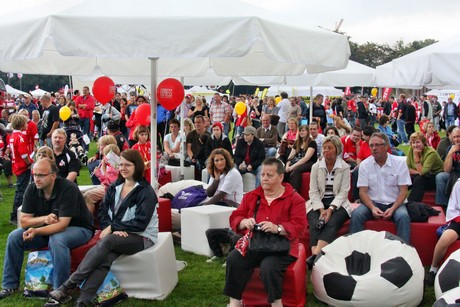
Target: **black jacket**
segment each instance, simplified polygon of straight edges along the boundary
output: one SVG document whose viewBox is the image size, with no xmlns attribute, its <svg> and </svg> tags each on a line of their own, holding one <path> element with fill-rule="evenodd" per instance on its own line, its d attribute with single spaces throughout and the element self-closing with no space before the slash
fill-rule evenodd
<svg viewBox="0 0 460 307">
<path fill-rule="evenodd" d="M 217 139 L 212 134 L 208 139 L 206 143 L 205 150 L 205 160 L 207 160 L 213 150 L 218 148 L 222 148 L 227 150 L 233 158 L 233 152 L 231 144 L 228 138 L 224 135 L 221 136 L 221 138 Z"/>
<path fill-rule="evenodd" d="M 143 180 L 139 181 L 137 186 L 128 194 L 122 202 L 116 214 L 114 214 L 116 203 L 115 199 L 117 187 L 121 187 L 123 180 L 118 179 L 116 182 L 110 185 L 102 202 L 99 211 L 99 218 L 101 230 L 111 225 L 112 231 L 124 231 L 132 233 L 136 233 L 149 238 L 156 235 L 149 226 L 154 225 L 158 226 L 158 222 L 155 211 L 158 200 L 156 194 L 147 181 Z M 152 218 L 156 220 L 152 224 Z M 159 232 L 157 227 L 156 232 Z"/>
<path fill-rule="evenodd" d="M 249 154 L 251 162 L 252 167 L 254 171 L 259 167 L 265 158 L 265 149 L 263 143 L 256 137 L 254 137 L 254 141 L 251 144 L 249 148 Z M 234 159 L 235 163 L 235 167 L 239 168 L 239 166 L 245 159 L 248 146 L 247 141 L 246 143 L 243 137 L 237 141 L 237 145 L 235 151 Z"/>
</svg>

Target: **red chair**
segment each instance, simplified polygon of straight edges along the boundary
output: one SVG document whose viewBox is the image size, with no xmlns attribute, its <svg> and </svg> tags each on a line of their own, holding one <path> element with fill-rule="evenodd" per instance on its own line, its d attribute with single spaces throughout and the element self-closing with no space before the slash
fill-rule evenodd
<svg viewBox="0 0 460 307">
<path fill-rule="evenodd" d="M 159 198 L 159 205 L 157 209 L 158 218 L 159 220 L 159 231 L 162 232 L 171 232 L 172 230 L 172 225 L 171 206 L 171 202 L 169 199 L 165 198 Z"/>
<path fill-rule="evenodd" d="M 282 300 L 283 306 L 288 306 L 303 307 L 306 303 L 307 292 L 306 277 L 307 273 L 306 262 L 306 254 L 304 246 L 299 242 L 299 252 L 298 259 L 290 265 L 288 267 L 284 275 Z M 242 296 L 242 301 L 244 306 L 271 306 L 267 301 L 267 295 L 264 289 L 263 283 L 259 280 L 259 270 L 257 267 L 253 273 L 250 280 L 247 284 Z"/>
<path fill-rule="evenodd" d="M 163 186 L 168 183 L 172 182 L 172 176 L 171 171 L 167 170 L 166 171 L 166 172 L 158 178 L 158 182 L 160 186 Z"/>
<path fill-rule="evenodd" d="M 435 206 L 435 191 L 425 191 L 424 196 L 421 202 L 428 205 L 433 206 Z"/>
<path fill-rule="evenodd" d="M 448 249 L 447 250 L 442 262 L 445 262 L 450 255 L 454 252 L 460 249 L 460 240 L 457 240 L 457 241 L 450 245 Z"/>
<path fill-rule="evenodd" d="M 90 248 L 91 248 L 96 244 L 99 239 L 100 233 L 100 231 L 96 231 L 95 235 L 85 244 L 76 248 L 71 251 L 71 273 L 73 273 L 81 262 Z"/>
<path fill-rule="evenodd" d="M 445 223 L 445 215 L 441 207 L 435 205 L 433 208 L 441 212 L 438 216 L 433 216 L 429 218 L 428 222 L 411 222 L 411 240 L 410 244 L 415 247 L 419 255 L 423 265 L 430 265 L 432 260 L 434 249 L 438 239 L 436 233 L 437 228 Z M 392 221 L 379 219 L 379 220 L 374 219 L 372 220 L 367 220 L 363 227 L 368 230 L 383 231 L 387 231 L 396 235 L 396 225 Z M 360 204 L 352 204 L 353 208 L 355 208 Z"/>
</svg>

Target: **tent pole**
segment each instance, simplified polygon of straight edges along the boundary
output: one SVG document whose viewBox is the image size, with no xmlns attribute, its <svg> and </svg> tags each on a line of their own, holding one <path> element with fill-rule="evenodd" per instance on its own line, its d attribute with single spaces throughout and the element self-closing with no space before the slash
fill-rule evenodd
<svg viewBox="0 0 460 307">
<path fill-rule="evenodd" d="M 179 135 L 181 138 L 181 153 L 185 153 L 185 138 L 181 137 L 184 130 L 184 119 L 186 115 L 185 114 L 185 96 L 184 99 L 181 104 L 180 117 L 180 128 Z M 180 154 L 180 180 L 184 180 L 184 154 Z M 184 77 L 181 77 L 181 81 L 180 79 L 182 86 L 184 83 Z"/>
<path fill-rule="evenodd" d="M 310 86 L 310 94 L 309 111 L 309 119 L 308 124 L 311 124 L 313 119 L 313 88 L 314 87 Z"/>
<path fill-rule="evenodd" d="M 151 137 L 151 160 L 150 158 L 151 164 L 150 172 L 151 178 L 151 185 L 157 192 L 158 188 L 158 175 L 156 167 L 157 157 L 157 103 L 156 91 L 158 79 L 158 58 L 149 58 L 151 65 L 151 80 L 150 84 L 151 92 L 151 113 L 150 117 L 151 129 L 150 133 Z"/>
</svg>

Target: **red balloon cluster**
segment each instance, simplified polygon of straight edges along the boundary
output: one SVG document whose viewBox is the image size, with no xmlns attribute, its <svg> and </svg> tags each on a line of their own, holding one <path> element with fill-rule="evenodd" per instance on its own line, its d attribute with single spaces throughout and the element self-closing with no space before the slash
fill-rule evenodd
<svg viewBox="0 0 460 307">
<path fill-rule="evenodd" d="M 157 90 L 157 98 L 160 104 L 166 109 L 171 111 L 178 107 L 182 103 L 185 94 L 183 86 L 181 82 L 173 78 L 169 78 L 164 80 L 158 85 Z"/>
<path fill-rule="evenodd" d="M 98 101 L 102 103 L 106 103 L 110 101 L 115 95 L 116 90 L 115 85 L 112 79 L 108 78 L 110 77 L 103 76 L 96 79 L 93 85 L 92 91 L 94 96 Z"/>
<path fill-rule="evenodd" d="M 151 111 L 150 104 L 146 103 L 143 103 L 136 108 L 135 113 L 135 118 L 136 122 L 140 125 L 149 126 L 150 124 L 150 117 Z"/>
</svg>

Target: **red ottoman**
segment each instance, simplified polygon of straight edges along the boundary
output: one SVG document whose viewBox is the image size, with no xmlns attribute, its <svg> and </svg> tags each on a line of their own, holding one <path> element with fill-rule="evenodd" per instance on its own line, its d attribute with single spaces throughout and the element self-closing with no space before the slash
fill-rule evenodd
<svg viewBox="0 0 460 307">
<path fill-rule="evenodd" d="M 421 202 L 428 205 L 433 206 L 435 206 L 435 191 L 425 191 L 424 196 Z"/>
<path fill-rule="evenodd" d="M 309 196 L 310 180 L 310 172 L 307 172 L 302 174 L 302 180 L 301 187 L 300 191 L 297 192 L 307 201 L 309 200 Z"/>
<path fill-rule="evenodd" d="M 454 252 L 460 249 L 460 240 L 457 240 L 457 241 L 450 245 L 446 252 L 446 253 L 443 259 L 443 262 Z"/>
<path fill-rule="evenodd" d="M 438 216 L 433 216 L 429 218 L 428 222 L 411 222 L 411 240 L 410 244 L 415 247 L 424 266 L 431 264 L 434 248 L 438 239 L 436 233 L 437 228 L 445 223 L 445 214 L 440 206 L 432 207 L 441 212 Z M 396 226 L 392 221 L 384 220 L 374 220 L 367 220 L 365 224 L 365 229 L 379 231 L 387 231 L 396 235 Z M 352 204 L 353 208 L 355 208 L 360 204 Z"/>
<path fill-rule="evenodd" d="M 170 232 L 172 231 L 172 227 L 171 206 L 171 202 L 169 199 L 165 198 L 159 198 L 159 205 L 157 209 L 158 218 L 159 220 L 159 232 Z"/>
<path fill-rule="evenodd" d="M 163 186 L 168 183 L 172 182 L 172 178 L 171 171 L 167 170 L 158 178 L 158 182 L 161 188 L 161 186 Z"/>
<path fill-rule="evenodd" d="M 72 250 L 71 253 L 71 273 L 73 273 L 81 262 L 90 248 L 91 248 L 96 244 L 99 239 L 100 233 L 100 231 L 96 231 L 96 232 L 92 239 L 85 244 Z"/>
<path fill-rule="evenodd" d="M 301 307 L 305 306 L 307 293 L 306 282 L 307 269 L 306 266 L 306 256 L 305 249 L 302 244 L 299 243 L 299 252 L 298 259 L 288 267 L 284 275 L 282 300 L 283 306 L 290 306 Z M 242 296 L 243 306 L 271 306 L 267 301 L 267 295 L 265 292 L 264 287 L 259 278 L 259 270 L 257 267 L 253 273 L 250 280 L 247 284 Z"/>
</svg>

